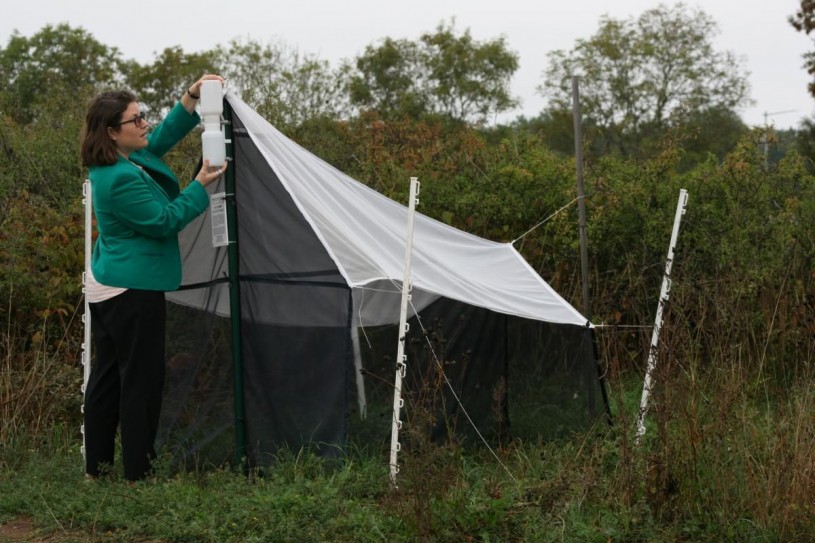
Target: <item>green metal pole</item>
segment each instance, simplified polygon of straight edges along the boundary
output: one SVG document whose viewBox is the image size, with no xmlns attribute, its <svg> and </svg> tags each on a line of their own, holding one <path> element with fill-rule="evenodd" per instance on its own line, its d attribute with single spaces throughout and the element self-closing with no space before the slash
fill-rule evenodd
<svg viewBox="0 0 815 543">
<path fill-rule="evenodd" d="M 242 345 L 241 308 L 239 273 L 239 261 L 237 215 L 237 206 L 235 188 L 235 177 L 236 163 L 234 155 L 233 117 L 231 107 L 226 99 L 224 99 L 224 118 L 226 122 L 224 126 L 226 145 L 226 155 L 230 162 L 225 175 L 226 205 L 227 225 L 229 234 L 228 257 L 230 300 L 231 342 L 231 349 L 233 364 L 233 375 L 236 452 L 236 465 L 246 468 L 246 425 L 244 392 Z"/>
</svg>

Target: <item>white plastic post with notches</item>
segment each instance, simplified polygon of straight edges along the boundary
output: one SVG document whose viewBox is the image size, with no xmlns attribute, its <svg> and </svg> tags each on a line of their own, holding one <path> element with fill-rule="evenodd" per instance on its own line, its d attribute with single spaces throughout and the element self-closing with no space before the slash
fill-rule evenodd
<svg viewBox="0 0 815 543">
<path fill-rule="evenodd" d="M 90 180 L 86 180 L 83 185 L 83 202 L 85 209 L 84 270 L 82 274 L 83 294 L 86 292 L 87 278 L 91 263 L 92 241 L 92 194 Z M 83 368 L 83 379 L 81 389 L 83 396 L 83 402 L 81 406 L 81 411 L 84 419 L 84 399 L 91 370 L 91 317 L 87 295 L 83 296 L 84 304 L 84 311 L 82 319 L 84 326 L 84 333 L 82 346 L 81 360 Z M 85 458 L 85 431 L 83 422 L 80 428 L 82 439 L 81 451 L 83 459 Z"/>
<path fill-rule="evenodd" d="M 671 287 L 671 271 L 674 255 L 674 251 L 677 243 L 681 220 L 686 210 L 688 195 L 686 189 L 681 189 L 676 211 L 663 279 L 650 346 L 646 372 L 640 406 L 637 423 L 636 443 L 639 444 L 645 432 L 645 419 L 648 409 L 649 396 L 651 391 L 653 376 L 656 367 L 659 337 L 662 324 L 663 311 L 668 300 Z"/>
<path fill-rule="evenodd" d="M 397 460 L 398 453 L 401 448 L 398 438 L 402 423 L 400 419 L 401 409 L 405 403 L 402 397 L 402 382 L 406 372 L 405 341 L 409 326 L 407 322 L 407 310 L 411 297 L 410 293 L 411 287 L 411 264 L 413 237 L 415 208 L 418 203 L 418 197 L 420 185 L 416 177 L 411 177 L 410 182 L 409 205 L 406 242 L 405 247 L 405 261 L 402 288 L 399 326 L 394 389 L 392 429 L 390 457 L 390 475 L 391 483 L 396 487 L 396 477 L 399 471 Z"/>
</svg>

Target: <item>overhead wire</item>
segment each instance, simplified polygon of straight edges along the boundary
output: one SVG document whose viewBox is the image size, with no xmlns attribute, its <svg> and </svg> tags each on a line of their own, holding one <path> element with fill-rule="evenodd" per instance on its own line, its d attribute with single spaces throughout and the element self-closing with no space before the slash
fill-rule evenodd
<svg viewBox="0 0 815 543">
<path fill-rule="evenodd" d="M 585 198 L 585 196 L 578 196 L 568 203 L 563 206 L 535 225 L 520 236 L 511 241 L 510 245 L 513 245 L 533 231 L 541 226 L 582 198 Z"/>
</svg>

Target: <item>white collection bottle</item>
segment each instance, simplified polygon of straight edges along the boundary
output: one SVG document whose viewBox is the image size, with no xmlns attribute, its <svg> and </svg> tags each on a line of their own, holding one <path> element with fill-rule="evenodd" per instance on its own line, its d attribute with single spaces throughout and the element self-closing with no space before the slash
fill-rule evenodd
<svg viewBox="0 0 815 543">
<path fill-rule="evenodd" d="M 223 112 L 223 93 L 221 81 L 215 80 L 207 80 L 201 84 L 199 108 L 204 125 L 204 131 L 202 135 L 202 152 L 203 160 L 208 160 L 211 167 L 220 167 L 224 165 L 226 160 L 225 137 L 220 120 Z"/>
</svg>

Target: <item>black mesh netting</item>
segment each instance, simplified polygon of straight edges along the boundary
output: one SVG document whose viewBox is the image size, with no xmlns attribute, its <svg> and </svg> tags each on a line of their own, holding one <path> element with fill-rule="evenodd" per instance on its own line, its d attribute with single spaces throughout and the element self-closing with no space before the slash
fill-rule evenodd
<svg viewBox="0 0 815 543">
<path fill-rule="evenodd" d="M 478 444 L 482 437 L 492 444 L 515 436 L 526 439 L 551 439 L 586 429 L 607 413 L 602 384 L 598 376 L 591 330 L 583 327 L 551 324 L 508 316 L 442 298 L 409 321 L 406 352 L 407 370 L 403 388 L 405 407 L 401 418 L 408 425 L 419 426 L 434 439 L 455 439 Z M 357 416 L 351 417 L 352 429 L 364 431 L 367 439 L 389 447 L 397 338 L 397 326 L 369 328 L 359 333 L 365 374 L 366 420 L 360 423 Z"/>
<path fill-rule="evenodd" d="M 480 443 L 479 433 L 492 444 L 511 438 L 552 439 L 585 429 L 607 413 L 589 328 L 550 324 L 510 317 L 442 298 L 411 319 L 406 349 L 408 369 L 402 392 L 406 402 L 401 416 L 408 428 L 419 429 L 434 440 L 453 439 L 472 444 Z M 293 449 L 308 447 L 325 456 L 339 456 L 349 443 L 376 448 L 389 446 L 392 416 L 397 326 L 380 326 L 359 330 L 366 417 L 361 421 L 350 327 L 278 326 L 244 319 L 242 323 L 245 410 L 248 457 L 252 465 L 269 465 L 280 448 Z M 235 427 L 230 324 L 226 318 L 168 303 L 169 361 L 160 440 L 179 465 L 216 465 L 234 461 Z M 244 310 L 258 291 L 286 288 L 279 285 L 253 284 L 243 295 Z M 338 297 L 349 292 L 332 288 Z"/>
</svg>

